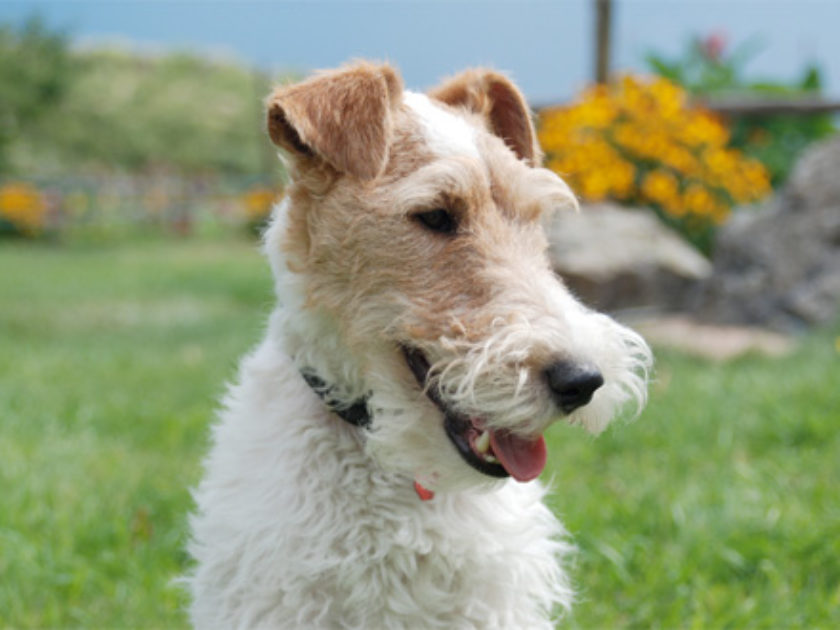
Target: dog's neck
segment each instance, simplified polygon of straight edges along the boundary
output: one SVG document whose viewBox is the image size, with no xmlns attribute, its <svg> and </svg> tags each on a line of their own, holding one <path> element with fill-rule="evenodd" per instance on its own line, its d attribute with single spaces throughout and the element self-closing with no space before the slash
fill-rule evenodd
<svg viewBox="0 0 840 630">
<path fill-rule="evenodd" d="M 304 275 L 291 270 L 286 260 L 283 248 L 283 240 L 286 233 L 290 201 L 287 196 L 275 209 L 272 220 L 264 235 L 264 250 L 272 267 L 278 304 L 270 319 L 270 337 L 281 343 L 283 352 L 291 358 L 300 371 L 314 374 L 329 391 L 328 405 L 332 409 L 349 409 L 368 397 L 368 387 L 364 381 L 361 368 L 343 339 L 336 321 L 332 315 L 307 303 Z M 314 387 L 310 382 L 310 386 L 323 398 L 322 387 Z"/>
</svg>

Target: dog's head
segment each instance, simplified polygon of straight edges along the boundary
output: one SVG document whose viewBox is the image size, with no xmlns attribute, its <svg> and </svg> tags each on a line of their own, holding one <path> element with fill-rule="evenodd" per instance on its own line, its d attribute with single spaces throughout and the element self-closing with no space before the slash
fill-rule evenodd
<svg viewBox="0 0 840 630">
<path fill-rule="evenodd" d="M 281 302 L 288 306 L 285 323 L 290 350 L 301 368 L 312 368 L 349 402 L 367 395 L 373 418 L 366 444 L 370 453 L 385 467 L 409 473 L 424 485 L 438 489 L 458 487 L 509 475 L 523 482 L 541 473 L 546 456 L 542 432 L 559 417 L 599 432 L 628 400 L 643 405 L 650 354 L 640 336 L 578 303 L 550 268 L 542 222 L 553 213 L 576 210 L 575 196 L 557 175 L 540 167 L 541 155 L 527 106 L 520 92 L 506 77 L 492 71 L 472 70 L 455 77 L 426 95 L 404 91 L 400 77 L 390 66 L 359 63 L 276 91 L 268 100 L 268 130 L 273 141 L 286 151 L 292 182 L 265 240 L 277 279 Z"/>
</svg>

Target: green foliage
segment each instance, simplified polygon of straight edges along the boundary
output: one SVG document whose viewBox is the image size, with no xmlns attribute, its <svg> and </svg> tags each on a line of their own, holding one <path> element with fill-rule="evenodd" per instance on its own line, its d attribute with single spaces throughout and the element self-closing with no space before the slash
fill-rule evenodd
<svg viewBox="0 0 840 630">
<path fill-rule="evenodd" d="M 739 45 L 727 54 L 725 50 L 726 42 L 720 34 L 714 34 L 703 39 L 696 37 L 691 40 L 681 55 L 673 59 L 669 59 L 657 53 L 648 53 L 646 61 L 654 72 L 682 86 L 691 93 L 699 95 L 729 94 L 751 89 L 751 84 L 743 75 L 745 65 L 760 50 L 756 40 L 750 40 Z"/>
<path fill-rule="evenodd" d="M 263 99 L 269 91 L 269 77 L 235 63 L 209 59 L 186 53 L 142 55 L 116 49 L 101 49 L 69 52 L 65 36 L 49 33 L 37 22 L 18 33 L 6 26 L 0 33 L 0 87 L 6 104 L 7 88 L 13 88 L 14 100 L 0 110 L 4 118 L 14 120 L 13 132 L 7 140 L 8 168 L 15 175 L 59 175 L 122 170 L 175 173 L 194 175 L 213 171 L 236 175 L 254 175 L 280 172 L 275 153 L 264 131 Z"/>
<path fill-rule="evenodd" d="M 186 55 L 174 54 L 156 58 L 141 58 L 124 52 L 99 50 L 78 55 L 79 73 L 68 95 L 60 116 L 51 119 L 31 141 L 30 161 L 43 161 L 49 139 L 54 142 L 55 153 L 47 158 L 62 166 L 74 164 L 74 168 L 91 169 L 115 165 L 128 170 L 161 170 L 194 173 L 217 170 L 237 174 L 258 173 L 267 169 L 267 142 L 264 137 L 261 99 L 268 89 L 263 79 L 237 66 L 210 62 Z M 270 168 L 276 169 L 276 160 L 270 160 Z"/>
<path fill-rule="evenodd" d="M 695 38 L 680 56 L 670 59 L 655 53 L 650 53 L 647 58 L 648 65 L 656 73 L 683 86 L 694 95 L 702 97 L 745 97 L 750 98 L 775 97 L 818 96 L 822 88 L 822 79 L 819 67 L 812 64 L 805 68 L 800 79 L 788 84 L 777 80 L 758 80 L 747 78 L 744 66 L 761 49 L 756 40 L 749 40 L 727 53 L 723 36 L 712 35 L 704 39 Z M 829 114 L 815 115 L 775 115 L 769 116 L 745 115 L 733 116 L 730 122 L 731 134 L 731 146 L 741 149 L 745 154 L 761 161 L 768 168 L 773 186 L 777 186 L 784 181 L 804 148 L 811 143 L 834 132 L 835 128 Z"/>
<path fill-rule="evenodd" d="M 15 139 L 34 132 L 45 118 L 56 111 L 61 104 L 73 79 L 76 68 L 69 52 L 65 34 L 49 32 L 39 19 L 30 19 L 19 30 L 0 24 L 0 113 L 0 175 L 9 169 L 9 148 Z"/>
<path fill-rule="evenodd" d="M 233 241 L 141 241 L 119 248 L 59 248 L 4 242 L 0 252 L 0 348 L 0 550 L 0 627 L 185 628 L 184 598 L 170 581 L 185 569 L 186 515 L 190 508 L 188 488 L 197 482 L 209 424 L 224 380 L 235 375 L 236 359 L 258 339 L 271 298 L 270 274 L 255 245 Z M 562 423 L 549 430 L 549 474 L 553 479 L 552 507 L 561 515 L 580 549 L 571 571 L 580 599 L 563 628 L 830 628 L 840 626 L 840 501 L 837 490 L 840 435 L 836 429 L 840 397 L 840 360 L 833 330 L 810 336 L 794 355 L 777 361 L 751 357 L 719 365 L 660 351 L 650 405 L 636 422 L 618 424 L 596 440 Z"/>
</svg>

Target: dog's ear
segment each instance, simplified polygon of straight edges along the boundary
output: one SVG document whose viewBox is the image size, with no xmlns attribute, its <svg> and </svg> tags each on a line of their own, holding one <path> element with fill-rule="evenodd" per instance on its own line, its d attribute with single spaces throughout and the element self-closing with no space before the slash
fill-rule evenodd
<svg viewBox="0 0 840 630">
<path fill-rule="evenodd" d="M 449 79 L 429 93 L 431 97 L 452 106 L 461 107 L 484 117 L 490 131 L 502 139 L 518 157 L 533 166 L 537 166 L 542 161 L 542 156 L 528 106 L 523 96 L 516 86 L 505 76 L 497 72 L 481 69 L 468 70 Z"/>
<path fill-rule="evenodd" d="M 374 179 L 386 166 L 393 129 L 392 111 L 400 103 L 403 88 L 401 77 L 389 66 L 360 62 L 336 71 L 320 74 L 300 83 L 276 89 L 267 100 L 268 132 L 273 142 L 300 159 L 321 159 L 339 171 L 363 179 Z"/>
</svg>

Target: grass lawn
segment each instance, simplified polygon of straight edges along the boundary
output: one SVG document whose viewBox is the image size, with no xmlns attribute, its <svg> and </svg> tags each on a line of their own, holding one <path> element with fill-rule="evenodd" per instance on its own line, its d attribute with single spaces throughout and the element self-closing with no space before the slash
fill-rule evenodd
<svg viewBox="0 0 840 630">
<path fill-rule="evenodd" d="M 0 628 L 186 628 L 183 595 L 170 583 L 187 565 L 184 549 L 190 486 L 196 482 L 216 399 L 242 352 L 257 340 L 272 299 L 268 269 L 252 244 L 234 241 L 157 241 L 110 247 L 50 247 L 0 242 L 0 510 Z M 836 329 L 810 335 L 793 356 L 776 360 L 749 358 L 718 365 L 660 351 L 650 405 L 638 422 L 617 424 L 598 440 L 559 424 L 549 432 L 550 470 L 556 491 L 551 500 L 581 549 L 571 569 L 581 596 L 568 625 L 574 628 L 840 628 L 840 354 L 835 346 Z"/>
</svg>

